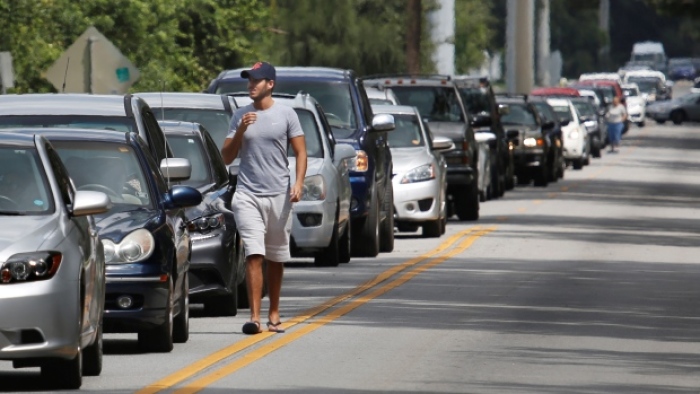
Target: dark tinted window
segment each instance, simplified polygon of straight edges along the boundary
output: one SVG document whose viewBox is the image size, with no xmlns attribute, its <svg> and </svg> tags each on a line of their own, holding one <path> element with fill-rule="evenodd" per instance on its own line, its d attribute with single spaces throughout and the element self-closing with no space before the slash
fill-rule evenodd
<svg viewBox="0 0 700 394">
<path fill-rule="evenodd" d="M 590 117 L 596 115 L 596 112 L 594 106 L 588 102 L 585 102 L 573 101 L 573 103 L 575 107 L 582 116 L 586 116 Z"/>
<path fill-rule="evenodd" d="M 390 148 L 403 148 L 423 146 L 425 145 L 425 141 L 421 132 L 419 120 L 415 115 L 405 115 L 393 114 L 395 121 L 396 128 L 392 131 L 388 133 L 388 140 Z"/>
<path fill-rule="evenodd" d="M 552 105 L 553 110 L 561 121 L 572 121 L 573 119 L 573 115 L 572 115 L 570 107 L 567 105 Z"/>
<path fill-rule="evenodd" d="M 54 213 L 54 208 L 52 194 L 38 152 L 34 149 L 7 147 L 0 147 L 0 215 L 33 215 Z"/>
<path fill-rule="evenodd" d="M 417 107 L 422 117 L 428 119 L 428 121 L 461 122 L 465 121 L 456 91 L 453 87 L 431 86 L 414 86 L 410 87 L 398 86 L 394 86 L 393 90 L 401 105 L 407 105 Z"/>
<path fill-rule="evenodd" d="M 186 108 L 151 108 L 158 119 L 165 120 L 175 120 L 198 123 L 204 126 L 210 134 L 219 150 L 223 147 L 223 144 L 229 131 L 231 116 L 227 111 L 221 110 L 198 109 Z"/>
<path fill-rule="evenodd" d="M 131 131 L 135 131 L 135 126 L 131 118 L 125 117 L 93 116 L 71 115 L 32 115 L 30 116 L 0 116 L 0 128 L 12 128 L 32 126 L 36 127 L 57 128 L 74 128 L 115 130 L 124 132 Z"/>
<path fill-rule="evenodd" d="M 181 158 L 185 158 L 190 161 L 192 170 L 190 178 L 182 183 L 190 186 L 199 187 L 213 182 L 209 169 L 208 160 L 205 154 L 204 148 L 199 139 L 193 135 L 171 135 L 167 136 L 168 142 L 175 156 Z"/>
<path fill-rule="evenodd" d="M 212 139 L 207 130 L 201 129 L 202 134 L 211 163 L 211 165 L 214 171 L 215 180 L 218 186 L 228 183 L 229 180 L 227 167 L 224 162 L 218 147 Z"/>
<path fill-rule="evenodd" d="M 479 88 L 461 88 L 459 89 L 462 99 L 462 101 L 468 113 L 473 115 L 482 114 L 490 115 L 491 111 L 491 107 L 489 97 L 486 91 Z"/>
<path fill-rule="evenodd" d="M 320 133 L 313 113 L 307 110 L 295 108 L 297 114 L 304 134 L 307 153 L 308 158 L 323 158 L 323 148 Z M 288 148 L 288 156 L 293 158 L 294 154 L 290 144 Z"/>
<path fill-rule="evenodd" d="M 643 77 L 628 77 L 627 82 L 632 83 L 636 83 L 638 86 L 640 91 L 646 93 L 650 93 L 655 89 L 660 90 L 660 84 L 659 79 L 655 78 Z"/>
<path fill-rule="evenodd" d="M 535 126 L 537 123 L 535 114 L 532 111 L 526 104 L 514 103 L 509 103 L 507 104 L 503 104 L 505 113 L 501 117 L 501 121 L 503 124 L 518 125 Z"/>
<path fill-rule="evenodd" d="M 538 113 L 538 114 L 543 121 L 547 122 L 551 121 L 555 121 L 554 115 L 551 111 L 551 110 L 547 104 L 543 102 L 534 102 L 533 104 L 536 109 Z"/>
</svg>

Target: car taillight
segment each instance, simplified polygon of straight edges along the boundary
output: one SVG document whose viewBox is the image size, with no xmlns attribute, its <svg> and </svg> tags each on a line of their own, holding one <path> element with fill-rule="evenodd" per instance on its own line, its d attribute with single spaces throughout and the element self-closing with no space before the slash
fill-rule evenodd
<svg viewBox="0 0 700 394">
<path fill-rule="evenodd" d="M 32 253 L 25 253 L 13 255 L 5 262 L 0 265 L 0 284 L 37 281 L 49 279 L 55 275 L 60 265 L 62 258 L 62 254 L 57 252 L 34 252 Z"/>
</svg>

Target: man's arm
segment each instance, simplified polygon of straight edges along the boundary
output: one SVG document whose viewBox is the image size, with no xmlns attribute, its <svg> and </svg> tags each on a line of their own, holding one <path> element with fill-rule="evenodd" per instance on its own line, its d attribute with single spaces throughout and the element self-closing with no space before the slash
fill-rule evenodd
<svg viewBox="0 0 700 394">
<path fill-rule="evenodd" d="M 247 129 L 249 125 L 255 123 L 256 115 L 254 112 L 250 112 L 243 115 L 232 138 L 226 138 L 223 146 L 221 152 L 224 162 L 228 165 L 237 157 L 241 147 L 243 139 L 243 135 Z"/>
<path fill-rule="evenodd" d="M 307 154 L 305 142 L 305 138 L 303 135 L 289 139 L 296 158 L 296 181 L 291 191 L 290 202 L 296 202 L 301 199 L 303 187 L 307 166 Z"/>
</svg>

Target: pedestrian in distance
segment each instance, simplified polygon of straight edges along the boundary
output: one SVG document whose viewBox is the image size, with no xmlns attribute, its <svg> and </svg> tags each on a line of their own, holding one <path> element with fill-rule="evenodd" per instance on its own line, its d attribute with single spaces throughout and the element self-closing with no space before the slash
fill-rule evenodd
<svg viewBox="0 0 700 394">
<path fill-rule="evenodd" d="M 624 125 L 628 115 L 624 104 L 622 104 L 621 99 L 617 96 L 615 96 L 611 105 L 606 112 L 605 118 L 607 123 L 609 140 L 610 140 L 610 153 L 614 153 L 618 152 L 622 134 L 624 129 Z"/>
<path fill-rule="evenodd" d="M 228 165 L 237 157 L 241 159 L 236 189 L 232 201 L 232 208 L 240 236 L 244 245 L 246 258 L 246 282 L 250 306 L 250 320 L 243 325 L 242 330 L 244 334 L 256 334 L 262 332 L 260 315 L 264 281 L 263 268 L 265 260 L 269 302 L 267 329 L 273 332 L 284 332 L 281 326 L 279 307 L 284 265 L 290 258 L 291 204 L 300 200 L 307 166 L 307 157 L 304 134 L 297 115 L 293 108 L 275 103 L 272 94 L 275 85 L 276 69 L 268 62 L 258 62 L 249 70 L 241 71 L 241 77 L 248 80 L 248 91 L 253 103 L 236 110 L 232 117 L 229 133 L 222 148 L 222 156 Z M 296 157 L 296 178 L 294 184 L 290 183 L 287 152 L 290 144 Z"/>
</svg>

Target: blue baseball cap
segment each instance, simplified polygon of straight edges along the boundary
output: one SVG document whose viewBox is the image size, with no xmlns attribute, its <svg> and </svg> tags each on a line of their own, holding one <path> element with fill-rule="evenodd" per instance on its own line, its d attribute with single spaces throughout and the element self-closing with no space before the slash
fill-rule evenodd
<svg viewBox="0 0 700 394">
<path fill-rule="evenodd" d="M 244 70 L 240 73 L 241 78 L 248 79 L 248 78 L 259 79 L 276 80 L 276 71 L 274 67 L 270 63 L 266 62 L 258 62 L 249 70 Z"/>
</svg>

